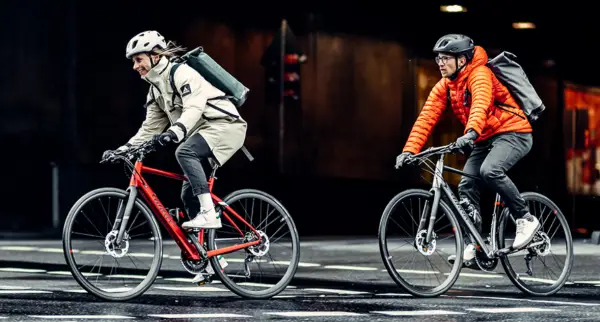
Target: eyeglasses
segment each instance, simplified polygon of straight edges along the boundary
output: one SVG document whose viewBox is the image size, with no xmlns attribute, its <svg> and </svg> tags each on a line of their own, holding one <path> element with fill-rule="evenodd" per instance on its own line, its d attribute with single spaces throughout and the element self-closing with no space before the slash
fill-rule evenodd
<svg viewBox="0 0 600 322">
<path fill-rule="evenodd" d="M 439 64 L 441 60 L 445 65 L 450 59 L 455 58 L 451 56 L 437 56 L 436 58 L 435 56 L 435 61 L 438 65 Z"/>
</svg>

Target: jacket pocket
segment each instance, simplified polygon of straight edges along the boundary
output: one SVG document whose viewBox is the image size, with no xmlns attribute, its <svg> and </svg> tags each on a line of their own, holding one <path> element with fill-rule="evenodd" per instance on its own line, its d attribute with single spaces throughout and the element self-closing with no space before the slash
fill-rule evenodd
<svg viewBox="0 0 600 322">
<path fill-rule="evenodd" d="M 516 108 L 508 104 L 496 103 L 496 106 L 500 109 L 507 112 L 517 116 L 523 119 L 525 119 L 525 117 L 509 109 L 516 109 Z"/>
</svg>

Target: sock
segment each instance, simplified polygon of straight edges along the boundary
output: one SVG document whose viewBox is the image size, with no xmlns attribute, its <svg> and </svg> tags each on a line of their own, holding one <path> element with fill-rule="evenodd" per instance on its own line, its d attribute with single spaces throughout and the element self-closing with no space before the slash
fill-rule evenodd
<svg viewBox="0 0 600 322">
<path fill-rule="evenodd" d="M 212 209 L 214 206 L 211 195 L 210 193 L 199 194 L 198 196 L 201 206 L 201 211 Z"/>
</svg>

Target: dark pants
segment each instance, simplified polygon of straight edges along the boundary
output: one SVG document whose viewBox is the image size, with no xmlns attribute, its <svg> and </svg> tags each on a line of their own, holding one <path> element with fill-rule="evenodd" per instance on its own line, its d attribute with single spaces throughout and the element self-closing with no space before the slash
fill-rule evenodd
<svg viewBox="0 0 600 322">
<path fill-rule="evenodd" d="M 200 203 L 197 196 L 206 193 L 210 193 L 206 175 L 200 161 L 213 156 L 209 146 L 203 137 L 199 134 L 195 134 L 179 145 L 175 152 L 175 156 L 184 173 L 187 177 L 189 181 L 184 181 L 181 193 L 181 197 L 187 214 L 192 217 L 200 211 Z"/>
<path fill-rule="evenodd" d="M 531 133 L 521 133 L 510 132 L 497 135 L 485 141 L 477 143 L 467 160 L 463 171 L 467 173 L 476 175 L 479 174 L 487 186 L 491 188 L 494 192 L 498 193 L 515 218 L 520 218 L 529 212 L 528 206 L 520 194 L 517 188 L 505 173 L 510 169 L 530 151 L 533 142 Z M 468 198 L 478 211 L 481 213 L 479 204 L 480 200 L 481 182 L 471 178 L 466 177 L 462 177 L 458 187 L 460 198 Z"/>
</svg>

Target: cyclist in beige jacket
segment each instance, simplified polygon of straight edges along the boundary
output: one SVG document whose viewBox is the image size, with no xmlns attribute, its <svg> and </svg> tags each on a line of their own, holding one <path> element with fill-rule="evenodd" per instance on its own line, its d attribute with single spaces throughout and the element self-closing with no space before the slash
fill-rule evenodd
<svg viewBox="0 0 600 322">
<path fill-rule="evenodd" d="M 158 144 L 180 143 L 174 155 L 188 180 L 183 184 L 181 196 L 188 215 L 197 214 L 194 219 L 183 223 L 182 228 L 203 228 L 212 229 L 221 228 L 221 219 L 216 211 L 210 194 L 206 176 L 200 161 L 209 157 L 221 166 L 230 159 L 233 154 L 242 147 L 246 136 L 247 123 L 240 115 L 234 104 L 227 99 L 213 99 L 226 96 L 223 92 L 213 86 L 194 69 L 185 64 L 181 64 L 174 74 L 175 93 L 170 83 L 170 70 L 175 65 L 171 61 L 182 48 L 171 42 L 167 43 L 164 37 L 156 31 L 145 31 L 133 37 L 128 43 L 126 49 L 126 58 L 133 60 L 133 68 L 150 86 L 145 105 L 146 117 L 136 134 L 124 145 L 113 151 L 108 151 L 104 153 L 121 153 L 151 138 Z"/>
</svg>

